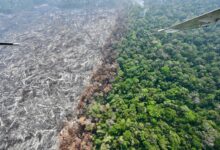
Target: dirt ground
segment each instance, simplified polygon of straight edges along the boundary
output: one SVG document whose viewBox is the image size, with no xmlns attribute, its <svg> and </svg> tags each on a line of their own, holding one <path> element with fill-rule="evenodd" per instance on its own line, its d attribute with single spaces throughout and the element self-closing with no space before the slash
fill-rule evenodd
<svg viewBox="0 0 220 150">
<path fill-rule="evenodd" d="M 107 41 L 113 30 L 116 23 L 117 14 L 115 10 L 111 9 L 105 10 L 101 9 L 91 10 L 62 10 L 45 5 L 37 7 L 32 11 L 21 12 L 17 14 L 7 15 L 0 14 L 0 41 L 4 42 L 9 41 L 21 43 L 19 47 L 0 47 L 0 149 L 15 150 L 53 150 L 58 148 L 58 140 L 57 136 L 66 121 L 73 119 L 81 94 L 90 81 L 91 76 L 101 64 L 101 59 L 102 55 L 100 51 Z"/>
</svg>

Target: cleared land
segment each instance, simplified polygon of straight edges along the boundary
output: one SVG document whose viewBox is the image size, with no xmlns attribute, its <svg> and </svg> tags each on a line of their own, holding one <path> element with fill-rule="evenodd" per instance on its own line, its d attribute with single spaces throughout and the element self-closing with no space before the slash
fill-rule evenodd
<svg viewBox="0 0 220 150">
<path fill-rule="evenodd" d="M 80 95 L 89 82 L 92 74 L 101 63 L 102 56 L 100 49 L 104 46 L 112 32 L 116 23 L 117 14 L 115 10 L 105 10 L 101 9 L 91 10 L 62 10 L 45 5 L 34 9 L 33 11 L 24 12 L 14 15 L 0 15 L 0 30 L 1 32 L 0 41 L 11 41 L 23 44 L 18 47 L 0 47 L 0 149 L 39 149 L 58 149 L 58 140 L 57 136 L 63 126 L 63 122 L 73 119 Z"/>
</svg>

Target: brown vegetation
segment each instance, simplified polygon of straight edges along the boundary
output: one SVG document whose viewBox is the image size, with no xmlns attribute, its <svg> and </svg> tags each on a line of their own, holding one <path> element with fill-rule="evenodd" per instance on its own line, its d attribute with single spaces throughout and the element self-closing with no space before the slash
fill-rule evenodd
<svg viewBox="0 0 220 150">
<path fill-rule="evenodd" d="M 111 84 L 114 79 L 114 77 L 117 73 L 117 69 L 118 67 L 117 63 L 115 59 L 117 54 L 116 53 L 113 48 L 113 44 L 120 40 L 121 36 L 122 37 L 126 30 L 125 26 L 126 24 L 126 20 L 122 12 L 120 12 L 117 21 L 117 23 L 113 32 L 109 39 L 107 44 L 105 44 L 101 50 L 103 58 L 102 60 L 102 64 L 92 76 L 90 85 L 86 88 L 81 97 L 78 106 L 78 120 L 74 122 L 70 123 L 70 122 L 66 124 L 64 128 L 61 132 L 59 136 L 60 144 L 60 149 L 63 150 L 88 150 L 92 149 L 92 147 L 91 132 L 85 129 L 86 125 L 93 125 L 93 124 L 90 119 L 85 116 L 85 108 L 94 100 L 94 96 L 98 94 L 102 94 L 105 95 L 110 91 L 112 87 Z"/>
</svg>

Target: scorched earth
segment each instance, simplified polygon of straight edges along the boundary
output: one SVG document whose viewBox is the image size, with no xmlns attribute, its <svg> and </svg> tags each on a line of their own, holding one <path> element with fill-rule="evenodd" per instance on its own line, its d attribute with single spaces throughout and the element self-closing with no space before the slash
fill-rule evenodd
<svg viewBox="0 0 220 150">
<path fill-rule="evenodd" d="M 8 15 L 0 14 L 0 41 L 5 42 L 17 42 L 22 44 L 18 47 L 0 47 L 0 149 L 17 150 L 29 150 L 58 149 L 58 134 L 62 128 L 64 122 L 74 117 L 79 98 L 83 90 L 89 83 L 92 74 L 101 63 L 102 56 L 100 50 L 107 41 L 115 27 L 117 15 L 116 11 L 111 9 L 106 10 L 102 9 L 90 10 L 63 10 L 45 5 L 43 5 L 31 11 L 25 11 L 15 14 Z"/>
</svg>

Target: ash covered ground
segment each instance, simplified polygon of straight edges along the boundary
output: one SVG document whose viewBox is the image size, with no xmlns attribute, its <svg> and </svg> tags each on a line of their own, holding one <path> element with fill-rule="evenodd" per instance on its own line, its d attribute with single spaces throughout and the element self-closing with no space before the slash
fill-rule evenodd
<svg viewBox="0 0 220 150">
<path fill-rule="evenodd" d="M 62 128 L 64 122 L 74 117 L 79 98 L 84 89 L 89 82 L 92 74 L 97 67 L 101 62 L 102 56 L 100 50 L 107 41 L 115 27 L 117 15 L 116 10 L 111 9 L 81 10 L 64 10 L 46 5 L 43 5 L 31 11 L 24 11 L 16 14 L 6 15 L 0 14 L 0 41 L 4 42 L 9 41 L 22 43 L 20 47 L 0 47 L 0 149 L 17 150 L 49 150 L 58 149 L 58 133 Z"/>
</svg>

